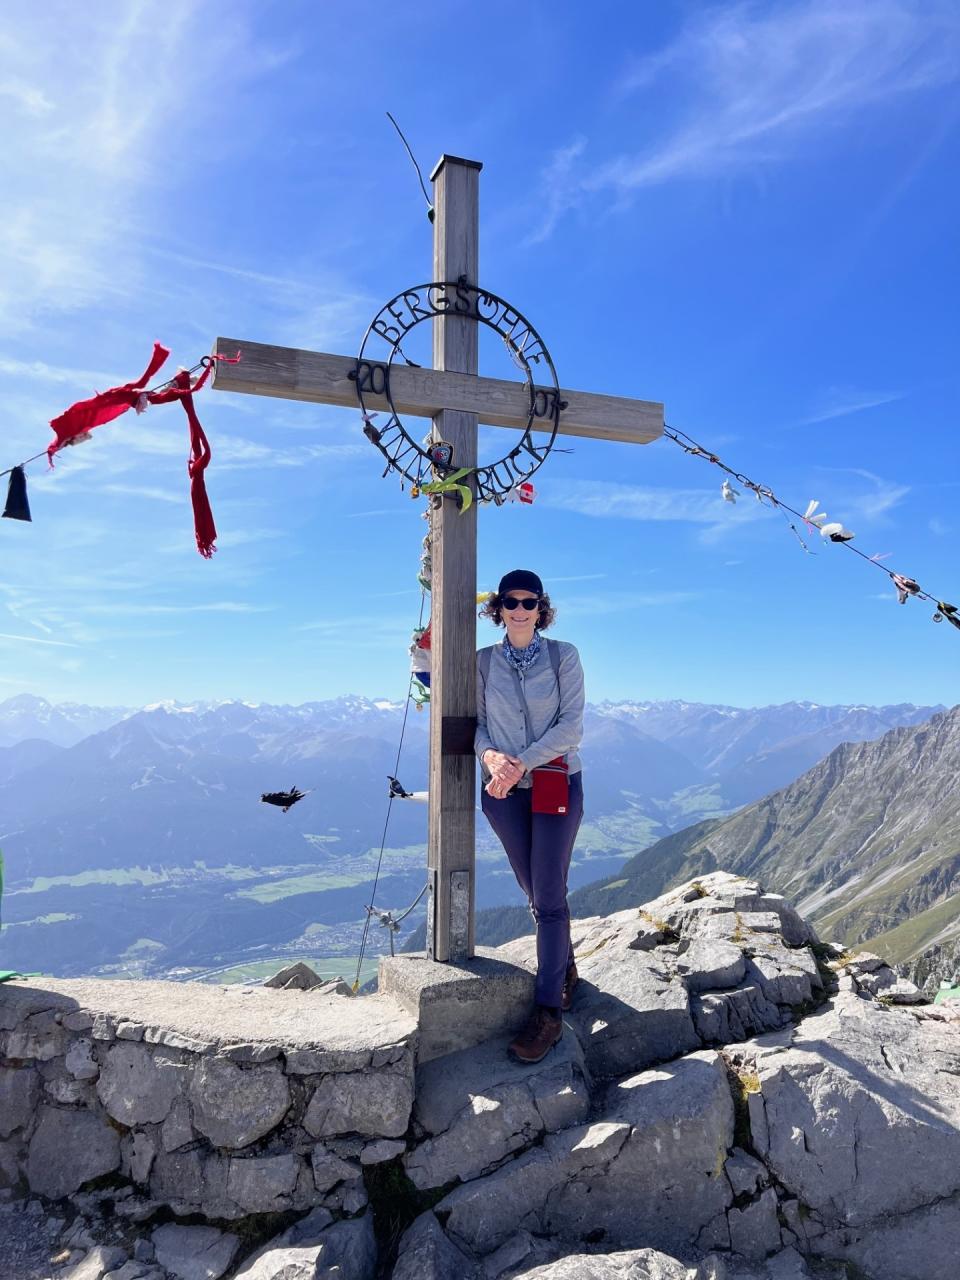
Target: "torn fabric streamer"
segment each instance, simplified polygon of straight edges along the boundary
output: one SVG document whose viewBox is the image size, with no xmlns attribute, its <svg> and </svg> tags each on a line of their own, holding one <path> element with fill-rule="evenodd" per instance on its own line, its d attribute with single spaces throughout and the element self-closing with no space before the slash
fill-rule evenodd
<svg viewBox="0 0 960 1280">
<path fill-rule="evenodd" d="M 815 529 L 820 530 L 827 518 L 826 512 L 816 512 L 819 504 L 817 500 L 811 500 L 808 505 L 802 518 L 812 533 Z"/>
<path fill-rule="evenodd" d="M 205 558 L 211 558 L 214 552 L 217 533 L 205 487 L 204 472 L 211 459 L 210 446 L 197 417 L 193 401 L 193 393 L 200 389 L 208 378 L 213 365 L 212 360 L 192 385 L 189 370 L 179 370 L 170 389 L 150 394 L 149 399 L 152 404 L 168 403 L 179 399 L 184 409 L 189 423 L 191 456 L 188 460 L 188 472 L 191 482 L 191 498 L 194 514 L 195 532 L 198 551 Z"/>
<path fill-rule="evenodd" d="M 7 518 L 30 522 L 32 521 L 27 495 L 26 478 L 23 466 L 14 466 L 10 472 L 6 502 L 2 516 Z"/>
<path fill-rule="evenodd" d="M 920 589 L 919 585 L 915 580 L 896 573 L 891 573 L 891 578 L 895 586 L 899 604 L 905 604 L 909 595 L 915 595 L 919 593 Z"/>
<path fill-rule="evenodd" d="M 725 501 L 735 504 L 739 495 L 740 491 L 736 490 L 726 478 L 722 483 L 721 492 L 722 496 Z"/>
<path fill-rule="evenodd" d="M 114 419 L 139 403 L 141 394 L 145 385 L 163 365 L 171 352 L 156 341 L 151 359 L 143 373 L 137 380 L 95 395 L 87 400 L 75 403 L 49 424 L 57 437 L 47 448 L 48 463 L 53 466 L 53 456 L 60 448 L 96 427 Z"/>
</svg>

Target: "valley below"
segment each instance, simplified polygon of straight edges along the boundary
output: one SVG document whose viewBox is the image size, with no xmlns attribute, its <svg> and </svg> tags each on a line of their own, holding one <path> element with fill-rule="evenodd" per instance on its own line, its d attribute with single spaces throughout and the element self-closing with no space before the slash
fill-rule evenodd
<svg viewBox="0 0 960 1280">
<path fill-rule="evenodd" d="M 165 704 L 145 709 L 58 707 L 26 696 L 0 703 L 0 845 L 5 859 L 0 968 L 64 976 L 148 977 L 219 982 L 254 982 L 292 960 L 306 959 L 323 975 L 344 977 L 368 982 L 382 953 L 423 944 L 424 898 L 426 875 L 426 805 L 400 800 L 392 802 L 382 857 L 388 776 L 394 766 L 402 706 L 354 697 L 290 708 L 231 703 L 193 707 Z M 804 893 L 804 908 L 842 937 L 852 887 L 843 880 L 844 826 L 830 833 L 826 862 L 799 838 L 805 822 L 793 822 L 794 842 L 783 855 L 815 864 L 784 888 L 785 869 L 747 839 L 773 785 L 788 788 L 843 744 L 868 741 L 894 729 L 907 734 L 939 710 L 931 707 L 822 707 L 806 703 L 750 710 L 685 703 L 619 703 L 588 706 L 583 749 L 588 804 L 570 871 L 571 908 L 577 915 L 606 912 L 654 896 L 670 882 L 716 865 L 762 875 L 772 888 Z M 496 943 L 530 930 L 533 923 L 501 848 L 478 810 L 476 853 L 478 941 Z M 428 717 L 416 718 L 405 739 L 400 778 L 410 791 L 425 786 Z M 883 878 L 858 865 L 873 895 L 905 891 L 910 872 L 895 849 L 882 855 Z M 959 912 L 935 886 L 913 904 L 949 942 Z M 910 922 L 894 913 L 877 917 L 875 932 L 888 928 L 896 960 L 912 950 Z M 260 803 L 260 793 L 296 784 L 308 793 L 289 813 Z M 384 910 L 404 918 L 395 932 L 379 922 Z"/>
</svg>

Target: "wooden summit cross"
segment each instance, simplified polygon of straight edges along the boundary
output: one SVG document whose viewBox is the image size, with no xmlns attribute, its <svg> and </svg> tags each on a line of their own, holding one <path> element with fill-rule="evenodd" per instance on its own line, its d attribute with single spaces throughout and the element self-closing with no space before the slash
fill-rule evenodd
<svg viewBox="0 0 960 1280">
<path fill-rule="evenodd" d="M 461 961 L 475 955 L 475 760 L 472 745 L 476 711 L 475 632 L 477 503 L 461 514 L 454 502 L 444 500 L 433 513 L 431 640 L 432 644 L 428 841 L 429 886 L 426 953 L 435 961 Z M 432 418 L 435 438 L 452 444 L 455 467 L 477 467 L 477 423 L 527 429 L 531 394 L 528 385 L 478 376 L 478 322 L 452 311 L 432 317 L 434 369 L 392 366 L 389 374 L 393 405 L 398 414 Z M 214 354 L 243 353 L 239 364 L 216 363 L 213 384 L 216 389 L 357 408 L 357 358 L 218 337 Z M 434 189 L 433 281 L 478 283 L 479 163 L 444 154 L 431 175 Z M 663 433 L 663 404 L 563 390 L 558 431 L 563 434 L 646 444 Z M 387 410 L 389 402 L 368 389 L 363 397 L 368 407 Z"/>
</svg>

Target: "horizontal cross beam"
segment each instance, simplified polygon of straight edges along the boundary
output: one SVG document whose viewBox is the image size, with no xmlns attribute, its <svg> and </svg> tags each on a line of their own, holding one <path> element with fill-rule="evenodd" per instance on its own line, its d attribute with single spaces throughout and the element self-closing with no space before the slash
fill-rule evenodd
<svg viewBox="0 0 960 1280">
<path fill-rule="evenodd" d="M 214 370 L 215 389 L 356 408 L 358 404 L 356 382 L 348 375 L 357 368 L 357 358 L 217 337 L 213 353 L 231 357 L 241 350 L 243 359 L 237 364 L 217 363 Z M 395 408 L 400 416 L 433 417 L 444 408 L 477 414 L 481 423 L 523 430 L 528 425 L 529 393 L 524 383 L 395 364 L 389 374 Z M 559 434 L 635 443 L 649 443 L 663 435 L 664 411 L 661 403 L 563 389 L 560 398 L 568 403 L 560 415 Z M 366 389 L 363 396 L 368 409 L 387 410 L 387 400 Z M 550 419 L 534 420 L 533 427 L 548 432 L 552 426 Z"/>
</svg>

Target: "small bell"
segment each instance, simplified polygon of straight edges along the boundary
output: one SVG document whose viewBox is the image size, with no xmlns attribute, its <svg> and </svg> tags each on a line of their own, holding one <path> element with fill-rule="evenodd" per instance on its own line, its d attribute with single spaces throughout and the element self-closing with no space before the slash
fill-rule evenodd
<svg viewBox="0 0 960 1280">
<path fill-rule="evenodd" d="M 23 521 L 32 522 L 27 494 L 26 477 L 22 466 L 15 466 L 10 473 L 6 503 L 2 515 L 4 517 Z"/>
</svg>

